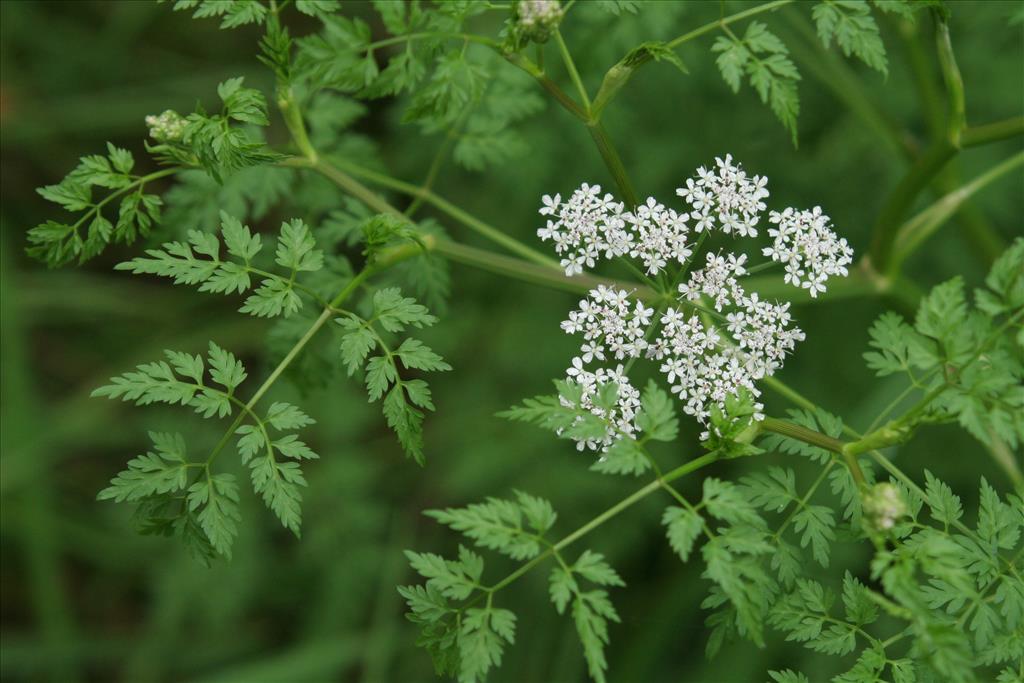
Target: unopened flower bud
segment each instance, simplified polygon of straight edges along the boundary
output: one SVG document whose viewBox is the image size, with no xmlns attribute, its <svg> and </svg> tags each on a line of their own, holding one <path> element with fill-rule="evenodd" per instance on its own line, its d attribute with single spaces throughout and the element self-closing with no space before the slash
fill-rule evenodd
<svg viewBox="0 0 1024 683">
<path fill-rule="evenodd" d="M 150 115 L 145 117 L 145 123 L 149 127 L 150 136 L 161 142 L 168 142 L 180 140 L 184 132 L 186 123 L 184 118 L 179 114 L 172 110 L 167 110 L 159 115 Z"/>
<path fill-rule="evenodd" d="M 863 495 L 862 501 L 865 523 L 875 530 L 884 532 L 893 528 L 898 520 L 908 514 L 908 507 L 899 489 L 891 483 L 878 483 Z"/>
</svg>

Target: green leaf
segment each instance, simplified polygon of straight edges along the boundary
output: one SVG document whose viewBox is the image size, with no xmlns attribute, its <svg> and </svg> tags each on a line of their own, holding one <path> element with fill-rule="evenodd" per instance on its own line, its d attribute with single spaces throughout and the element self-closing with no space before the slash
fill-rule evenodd
<svg viewBox="0 0 1024 683">
<path fill-rule="evenodd" d="M 571 572 L 566 570 L 560 566 L 556 566 L 552 570 L 549 576 L 549 593 L 551 600 L 559 614 L 563 614 L 573 595 L 580 589 Z"/>
<path fill-rule="evenodd" d="M 259 0 L 177 0 L 173 6 L 173 10 L 185 10 L 194 9 L 193 18 L 221 17 L 219 28 L 228 29 L 253 23 L 262 23 L 267 16 L 267 7 Z"/>
<path fill-rule="evenodd" d="M 794 470 L 777 467 L 770 467 L 767 472 L 760 472 L 741 478 L 745 496 L 753 505 L 769 511 L 782 512 L 794 501 L 798 500 Z"/>
<path fill-rule="evenodd" d="M 710 514 L 718 519 L 725 521 L 731 524 L 750 524 L 763 526 L 764 522 L 752 504 L 744 495 L 742 489 L 729 482 L 711 477 L 704 479 L 703 490 L 703 502 Z"/>
<path fill-rule="evenodd" d="M 236 359 L 234 355 L 210 341 L 208 360 L 212 380 L 225 387 L 230 395 L 248 377 L 241 362 Z"/>
<path fill-rule="evenodd" d="M 571 568 L 574 573 L 595 584 L 605 586 L 625 586 L 625 583 L 614 569 L 607 563 L 602 554 L 586 550 Z"/>
<path fill-rule="evenodd" d="M 804 674 L 787 669 L 780 671 L 769 671 L 769 676 L 774 683 L 810 683 L 809 679 Z"/>
<path fill-rule="evenodd" d="M 467 573 L 467 569 L 462 563 L 446 560 L 438 555 L 430 553 L 418 553 L 406 550 L 405 554 L 414 570 L 428 580 L 426 585 L 428 590 L 435 590 L 445 597 L 454 600 L 462 600 L 470 596 L 477 587 L 477 581 Z"/>
<path fill-rule="evenodd" d="M 539 536 L 544 533 L 539 530 L 554 523 L 554 513 L 548 502 L 519 493 L 517 502 L 490 497 L 483 503 L 472 504 L 464 508 L 448 508 L 444 510 L 429 510 L 425 514 L 472 539 L 479 546 L 499 552 L 517 560 L 531 559 L 540 553 L 541 547 Z M 532 531 L 524 528 L 524 520 L 533 527 Z"/>
<path fill-rule="evenodd" d="M 289 430 L 300 429 L 310 425 L 315 424 L 315 420 L 309 416 L 296 406 L 283 402 L 273 402 L 267 412 L 266 417 L 266 421 L 272 425 L 275 429 L 282 430 Z"/>
<path fill-rule="evenodd" d="M 637 424 L 645 438 L 657 441 L 673 441 L 678 433 L 678 418 L 670 396 L 653 381 L 649 380 L 641 397 L 641 410 L 637 417 Z"/>
<path fill-rule="evenodd" d="M 510 610 L 489 607 L 483 608 L 470 608 L 466 610 L 462 622 L 462 627 L 458 637 L 458 646 L 461 659 L 460 680 L 473 681 L 480 679 L 494 666 L 500 665 L 505 643 L 514 644 L 516 617 Z"/>
<path fill-rule="evenodd" d="M 877 24 L 871 15 L 868 3 L 864 0 L 827 0 L 815 6 L 812 10 L 812 17 L 816 24 L 818 35 L 827 49 L 834 40 L 846 56 L 854 55 L 866 64 L 884 75 L 888 75 L 886 55 Z"/>
<path fill-rule="evenodd" d="M 695 511 L 675 506 L 669 506 L 665 511 L 662 517 L 662 524 L 667 527 L 667 537 L 672 548 L 684 563 L 689 559 L 695 541 L 703 529 L 703 521 L 700 515 Z"/>
<path fill-rule="evenodd" d="M 954 494 L 950 487 L 932 475 L 930 471 L 925 470 L 926 490 L 926 496 L 933 518 L 947 526 L 954 524 L 963 516 L 963 511 L 959 497 Z"/>
<path fill-rule="evenodd" d="M 243 260 L 246 265 L 262 250 L 262 242 L 259 234 L 253 235 L 248 226 L 242 225 L 241 221 L 221 210 L 221 228 L 223 239 L 229 253 L 234 256 Z"/>
<path fill-rule="evenodd" d="M 438 321 L 436 317 L 429 314 L 425 306 L 417 303 L 414 299 L 402 296 L 399 288 L 387 288 L 376 291 L 373 298 L 375 319 L 388 332 L 400 332 L 410 325 L 419 328 L 431 326 Z"/>
<path fill-rule="evenodd" d="M 579 592 L 573 602 L 572 615 L 580 641 L 582 645 L 590 676 L 599 683 L 604 683 L 607 664 L 604 649 L 609 641 L 608 622 L 619 622 L 619 617 L 606 592 L 600 589 L 587 592 Z"/>
<path fill-rule="evenodd" d="M 631 437 L 623 436 L 606 449 L 591 466 L 591 470 L 607 474 L 630 474 L 638 476 L 648 471 L 651 467 L 651 462 L 641 444 Z"/>
<path fill-rule="evenodd" d="M 132 459 L 128 463 L 128 468 L 112 479 L 108 487 L 99 492 L 97 500 L 113 500 L 118 503 L 126 501 L 136 501 L 150 496 L 186 489 L 188 471 L 184 438 L 179 434 L 151 432 L 149 435 L 154 444 L 156 453 L 150 452 Z"/>
<path fill-rule="evenodd" d="M 220 554 L 230 558 L 233 541 L 237 534 L 237 524 L 240 519 L 238 508 L 238 490 L 234 475 L 226 473 L 213 475 L 208 474 L 197 481 L 188 489 L 187 502 L 189 511 L 197 512 L 197 520 L 213 548 Z"/>
<path fill-rule="evenodd" d="M 245 301 L 238 311 L 258 317 L 275 317 L 283 314 L 288 317 L 300 310 L 302 305 L 301 299 L 294 289 L 290 281 L 275 277 L 264 279 L 261 284 Z"/>
<path fill-rule="evenodd" d="M 794 528 L 796 532 L 801 534 L 801 547 L 811 546 L 812 554 L 815 560 L 823 567 L 829 567 L 829 557 L 832 543 L 836 537 L 834 529 L 835 525 L 834 517 L 831 508 L 819 505 L 804 505 L 793 518 Z"/>
<path fill-rule="evenodd" d="M 842 598 L 845 608 L 846 619 L 851 623 L 861 626 L 872 623 L 877 620 L 879 614 L 877 605 L 870 599 L 867 588 L 848 571 L 844 573 Z"/>
<path fill-rule="evenodd" d="M 280 265 L 293 271 L 317 271 L 323 267 L 323 252 L 315 249 L 316 243 L 308 227 L 301 219 L 293 219 L 282 224 L 276 252 L 276 262 Z"/>
<path fill-rule="evenodd" d="M 295 459 L 317 459 L 320 457 L 294 434 L 289 434 L 273 442 L 273 446 L 278 452 L 287 457 Z"/>
<path fill-rule="evenodd" d="M 362 320 L 355 317 L 349 318 L 339 318 L 335 321 L 347 331 L 342 336 L 340 349 L 343 361 L 350 376 L 362 367 L 369 353 L 376 348 L 377 342 L 372 330 L 365 326 Z"/>
<path fill-rule="evenodd" d="M 264 457 L 253 458 L 249 463 L 251 479 L 254 490 L 260 494 L 265 504 L 279 519 L 284 527 L 292 531 L 296 536 L 300 536 L 302 498 L 300 488 L 307 485 L 298 463 L 291 462 L 277 463 L 271 454 Z"/>
<path fill-rule="evenodd" d="M 402 361 L 406 368 L 428 371 L 446 371 L 451 370 L 451 366 L 424 344 L 418 340 L 409 337 L 396 349 L 395 353 Z"/>
</svg>

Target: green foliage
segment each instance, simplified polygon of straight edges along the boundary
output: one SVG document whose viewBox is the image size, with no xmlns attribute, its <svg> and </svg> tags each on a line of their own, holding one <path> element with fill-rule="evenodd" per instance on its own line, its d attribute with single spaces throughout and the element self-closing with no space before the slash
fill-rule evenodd
<svg viewBox="0 0 1024 683">
<path fill-rule="evenodd" d="M 566 562 L 560 549 L 546 540 L 545 535 L 554 525 L 558 515 L 547 500 L 517 491 L 514 500 L 492 498 L 465 508 L 427 511 L 427 515 L 463 534 L 478 546 L 501 553 L 517 560 L 536 560 L 553 555 L 558 560 L 549 577 L 549 597 L 560 615 L 570 608 L 590 674 L 596 681 L 603 681 L 607 665 L 604 649 L 609 640 L 608 624 L 620 620 L 605 588 L 625 586 L 624 581 L 600 553 L 585 550 L 573 564 Z M 490 588 L 481 583 L 485 561 L 479 556 L 460 546 L 459 560 L 447 560 L 435 554 L 406 551 L 410 564 L 427 582 L 423 585 L 398 588 L 410 608 L 408 618 L 422 628 L 418 644 L 430 651 L 439 674 L 458 675 L 459 680 L 476 681 L 500 663 L 505 643 L 514 643 L 515 614 L 492 606 L 495 593 L 514 576 Z M 584 582 L 602 587 L 585 590 Z M 486 600 L 484 609 L 476 607 L 480 600 Z M 460 607 L 448 601 L 464 602 Z"/>
<path fill-rule="evenodd" d="M 261 127 L 269 125 L 266 99 L 259 90 L 244 87 L 244 77 L 236 77 L 219 83 L 217 90 L 222 105 L 219 113 L 209 114 L 201 107 L 184 119 L 183 129 L 179 136 L 161 139 L 158 144 L 146 147 L 159 161 L 175 165 L 200 167 L 218 182 L 240 170 L 280 159 L 279 154 L 270 150 L 253 132 L 238 124 Z"/>
<path fill-rule="evenodd" d="M 888 68 L 885 49 L 880 36 L 878 26 L 871 14 L 871 9 L 866 0 L 825 0 L 812 8 L 812 16 L 815 22 L 818 34 L 827 49 L 834 40 L 846 56 L 854 55 L 870 67 L 879 71 L 884 75 L 888 75 Z"/>
<path fill-rule="evenodd" d="M 284 527 L 299 534 L 304 494 L 326 516 L 342 497 L 365 532 L 381 539 L 390 514 L 402 533 L 402 510 L 357 492 L 401 483 L 366 459 L 350 458 L 319 500 L 307 493 L 302 461 L 319 457 L 299 433 L 315 423 L 300 407 L 280 400 L 259 404 L 279 377 L 294 381 L 298 394 L 329 386 L 330 433 L 354 438 L 362 417 L 333 384 L 338 367 L 360 374 L 407 454 L 423 463 L 423 413 L 434 408 L 432 391 L 420 375 L 451 367 L 409 329 L 429 327 L 449 294 L 442 226 L 393 209 L 377 215 L 343 190 L 381 207 L 354 179 L 379 179 L 384 158 L 427 173 L 423 188 L 384 177 L 383 186 L 417 197 L 406 213 L 437 210 L 473 227 L 475 219 L 428 194 L 448 154 L 467 170 L 494 169 L 518 190 L 542 175 L 526 161 L 514 173 L 501 167 L 534 151 L 520 125 L 544 107 L 543 86 L 558 97 L 568 79 L 551 46 L 515 26 L 520 7 L 468 0 L 439 3 L 378 1 L 360 6 L 329 1 L 179 0 L 173 8 L 217 19 L 222 29 L 253 26 L 263 31 L 258 58 L 276 77 L 276 96 L 293 140 L 274 150 L 263 141 L 270 117 L 265 96 L 236 77 L 219 84 L 220 109 L 152 117 L 150 153 L 175 167 L 138 177 L 131 153 L 108 144 L 108 155 L 85 157 L 67 178 L 38 192 L 77 217 L 72 225 L 50 221 L 29 231 L 30 253 L 54 266 L 96 257 L 111 242 L 131 243 L 158 225 L 162 200 L 143 188 L 175 174 L 158 246 L 116 267 L 227 295 L 246 295 L 240 312 L 276 320 L 267 336 L 270 360 L 281 360 L 247 402 L 238 394 L 249 372 L 235 355 L 211 343 L 206 356 L 172 351 L 112 380 L 93 394 L 137 403 L 187 406 L 204 419 L 230 419 L 219 441 L 199 429 L 188 441 L 210 447 L 194 460 L 181 433 L 151 431 L 152 448 L 130 460 L 97 498 L 136 504 L 135 522 L 141 533 L 176 536 L 203 562 L 231 554 L 242 527 L 238 470 L 248 466 L 252 489 Z M 1019 566 L 1024 500 L 982 480 L 977 502 L 924 469 L 921 490 L 912 480 L 914 461 L 899 456 L 909 475 L 871 451 L 904 442 L 919 426 L 955 420 L 999 454 L 1024 443 L 1021 344 L 1024 340 L 1024 240 L 1018 239 L 995 264 L 971 302 L 959 278 L 938 286 L 923 299 L 914 322 L 886 313 L 872 326 L 868 366 L 880 375 L 906 374 L 921 401 L 865 438 L 860 482 L 837 454 L 791 436 L 764 433 L 759 406 L 747 392 L 727 396 L 701 437 L 709 453 L 689 462 L 694 442 L 679 424 L 677 404 L 654 380 L 647 383 L 629 436 L 604 417 L 619 400 L 617 387 L 556 382 L 556 394 L 531 398 L 501 414 L 574 440 L 611 441 L 589 464 L 594 472 L 651 477 L 642 487 L 560 540 L 548 537 L 558 519 L 550 502 L 524 493 L 426 513 L 514 567 L 495 583 L 484 583 L 484 557 L 461 545 L 455 558 L 409 551 L 406 558 L 424 583 L 398 588 L 439 674 L 481 681 L 501 665 L 520 623 L 514 613 L 496 605 L 503 589 L 546 561 L 548 597 L 559 615 L 570 611 L 590 677 L 603 682 L 609 669 L 606 652 L 618 615 L 608 591 L 625 583 L 602 553 L 567 548 L 649 494 L 667 496 L 661 520 L 670 550 L 707 580 L 708 654 L 738 635 L 760 646 L 773 642 L 768 627 L 824 658 L 811 677 L 788 669 L 766 674 L 777 683 L 807 683 L 840 670 L 833 682 L 940 680 L 1017 680 L 1024 651 L 1024 597 Z M 584 86 L 598 82 L 586 67 L 599 63 L 631 70 L 661 60 L 689 73 L 673 44 L 661 31 L 702 12 L 699 5 L 595 0 L 576 4 L 566 18 L 566 36 L 575 44 Z M 722 34 L 712 47 L 721 74 L 733 92 L 748 83 L 796 138 L 798 71 L 780 37 L 785 18 L 755 4 L 691 34 Z M 365 638 L 365 660 L 354 663 L 367 678 L 382 671 L 381 623 L 364 631 L 354 615 L 387 613 L 387 600 L 367 606 L 351 571 L 371 573 L 374 586 L 389 579 L 369 554 L 349 553 L 356 559 L 335 565 L 307 627 Z M 885 74 L 889 66 L 872 8 L 909 20 L 922 2 L 827 0 L 810 9 L 821 41 Z M 389 98 L 360 129 L 376 133 L 401 119 L 441 142 L 424 146 L 402 136 L 378 158 L 373 141 L 352 129 L 371 99 Z M 884 486 L 906 505 L 887 527 L 873 522 L 871 456 L 896 477 Z M 210 605 L 162 610 L 157 634 L 169 633 L 176 613 L 224 625 L 222 591 L 196 590 Z M 857 442 L 838 417 L 814 408 L 790 413 L 792 423 L 821 435 Z M 304 646 L 235 678 L 303 677 Z M 566 520 L 628 481 L 569 488 L 581 507 L 563 514 Z M 715 460 L 714 471 L 691 489 L 702 495 L 692 503 L 673 485 L 677 478 Z M 531 133 L 560 154 L 571 134 L 552 120 Z M 672 155 L 645 157 L 656 145 L 637 134 L 625 162 L 641 159 L 655 171 Z M 61 514 L 46 522 L 110 564 Z M 602 33 L 580 34 L 569 22 L 602 12 L 610 14 Z M 45 572 L 50 550 L 32 528 L 23 541 Z M 262 540 L 244 544 L 250 567 L 274 564 Z M 344 676 L 346 648 L 331 643 L 327 678 Z M 160 561 L 160 572 L 172 574 L 175 601 L 189 588 L 179 567 Z M 288 579 L 317 586 L 309 567 L 283 561 Z M 325 321 L 334 316 L 341 329 L 337 342 L 312 339 Z M 816 140 L 850 139 L 856 133 L 825 128 L 815 119 Z M 294 41 L 284 23 L 289 15 L 314 31 Z M 688 604 L 654 598 L 633 609 L 666 610 Z M 607 553 L 614 560 L 644 537 L 632 533 Z M 293 214 L 272 238 L 259 220 Z M 233 444 L 240 460 L 215 470 L 216 457 Z M 445 479 L 458 497 L 481 478 Z M 362 551 L 332 526 L 318 535 Z M 406 499 L 416 501 L 445 492 L 430 485 Z M 260 348 L 231 342 L 247 363 Z M 129 660 L 124 671 L 143 679 L 151 672 Z M 506 22 L 497 40 L 474 32 Z M 101 341 L 120 335 L 122 321 L 112 320 Z M 645 130 L 636 105 L 628 130 Z M 336 161 L 335 188 L 320 175 Z M 602 107 L 581 115 L 594 129 Z M 77 661 L 71 647 L 53 660 Z M 481 178 L 480 198 L 496 189 Z M 834 401 L 856 405 L 844 389 Z M 344 594 L 344 610 L 329 600 Z"/>
<path fill-rule="evenodd" d="M 422 342 L 414 338 L 405 338 L 397 348 L 385 340 L 385 335 L 403 333 L 408 327 L 423 328 L 431 326 L 438 320 L 412 298 L 404 297 L 398 288 L 384 288 L 374 293 L 372 317 L 363 318 L 351 312 L 335 320 L 343 330 L 340 349 L 342 359 L 350 376 L 363 369 L 370 402 L 383 398 L 383 411 L 388 424 L 396 434 L 406 454 L 420 464 L 424 464 L 423 443 L 423 410 L 435 410 L 431 392 L 426 380 L 402 378 L 411 370 L 430 372 L 451 370 L 451 366 Z"/>
<path fill-rule="evenodd" d="M 473 504 L 463 509 L 430 510 L 425 513 L 439 522 L 465 535 L 481 547 L 496 551 L 517 560 L 532 559 L 540 553 L 543 535 L 553 526 L 557 516 L 548 501 L 517 491 L 514 501 L 490 498 L 483 503 Z"/>
<path fill-rule="evenodd" d="M 111 384 L 97 388 L 92 395 L 147 405 L 158 403 L 188 405 L 205 418 L 232 416 L 238 408 L 240 414 L 234 425 L 242 464 L 249 464 L 253 488 L 286 527 L 298 535 L 301 522 L 301 487 L 307 485 L 297 461 L 320 457 L 293 433 L 315 422 L 296 406 L 281 402 L 273 403 L 263 418 L 236 397 L 236 390 L 248 376 L 243 364 L 232 354 L 211 342 L 207 358 L 182 352 L 165 351 L 167 360 L 139 365 L 136 370 L 111 379 Z M 211 463 L 231 435 L 230 430 L 204 463 L 186 461 L 184 439 L 179 435 L 150 433 L 156 450 L 129 461 L 127 469 L 117 475 L 99 495 L 100 500 L 138 502 L 146 519 L 144 527 L 185 536 L 196 524 L 206 536 L 201 548 L 208 546 L 217 553 L 230 558 L 232 542 L 237 533 L 239 491 L 232 474 L 211 472 Z M 176 500 L 181 504 L 176 516 L 166 516 Z M 194 471 L 197 477 L 189 486 L 189 475 Z M 239 424 L 248 417 L 252 424 Z"/>
<path fill-rule="evenodd" d="M 753 395 L 743 388 L 737 393 L 731 393 L 726 396 L 724 406 L 712 405 L 707 435 L 702 444 L 706 449 L 720 453 L 724 457 L 740 457 L 758 454 L 763 450 L 752 444 L 751 440 L 757 435 L 756 418 L 758 412 Z"/>
<path fill-rule="evenodd" d="M 734 92 L 738 92 L 745 75 L 763 103 L 768 104 L 776 116 L 790 133 L 796 145 L 796 121 L 800 110 L 796 84 L 800 79 L 800 75 L 788 55 L 788 49 L 776 35 L 770 31 L 764 23 L 753 21 L 748 26 L 742 38 L 733 34 L 717 38 L 711 50 L 719 53 L 716 62 L 724 80 Z"/>
<path fill-rule="evenodd" d="M 260 283 L 245 300 L 239 311 L 259 317 L 289 316 L 300 310 L 302 305 L 297 278 L 299 274 L 319 271 L 324 265 L 323 251 L 317 249 L 312 233 L 300 218 L 282 223 L 277 242 L 274 263 L 285 270 L 288 275 L 277 275 L 257 268 L 264 247 L 261 235 L 255 234 L 237 219 L 222 211 L 220 237 L 196 230 L 189 231 L 189 242 L 168 242 L 159 249 L 146 250 L 148 257 L 139 257 L 117 265 L 116 269 L 139 274 L 152 274 L 173 279 L 174 284 L 199 285 L 199 291 L 223 294 L 243 294 L 253 288 L 252 274 L 262 278 Z M 227 260 L 221 260 L 222 243 L 227 253 Z"/>
<path fill-rule="evenodd" d="M 221 17 L 219 28 L 224 29 L 230 29 L 254 23 L 261 23 L 266 19 L 268 12 L 267 5 L 260 0 L 175 0 L 173 10 L 194 10 L 192 16 L 196 18 Z"/>
<path fill-rule="evenodd" d="M 28 232 L 29 254 L 52 267 L 62 266 L 75 261 L 82 263 L 98 255 L 112 242 L 131 244 L 139 236 L 146 236 L 152 227 L 160 221 L 162 201 L 158 195 L 144 193 L 145 186 L 154 177 L 133 175 L 135 160 L 130 152 L 107 143 L 107 156 L 91 155 L 82 158 L 77 166 L 60 183 L 39 188 L 37 192 L 45 199 L 72 213 L 81 214 L 72 224 L 50 220 L 33 228 Z M 120 198 L 115 221 L 104 215 L 105 207 Z M 92 201 L 92 187 L 114 190 L 98 201 Z"/>
<path fill-rule="evenodd" d="M 954 420 L 985 444 L 1006 443 L 1012 449 L 1024 441 L 1024 361 L 1015 346 L 1014 331 L 1023 329 L 1024 291 L 1024 239 L 1019 238 L 994 264 L 986 280 L 987 288 L 975 291 L 973 308 L 967 300 L 962 279 L 955 278 L 937 286 L 921 301 L 913 327 L 896 314 L 886 313 L 869 329 L 873 350 L 865 354 L 868 365 L 880 375 L 905 373 L 913 386 L 926 394 L 921 407 L 902 423 L 911 428 L 919 423 Z"/>
</svg>

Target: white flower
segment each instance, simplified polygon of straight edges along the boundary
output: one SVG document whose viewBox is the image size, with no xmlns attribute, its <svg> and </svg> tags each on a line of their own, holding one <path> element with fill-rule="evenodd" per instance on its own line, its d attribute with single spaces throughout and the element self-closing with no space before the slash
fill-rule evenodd
<svg viewBox="0 0 1024 683">
<path fill-rule="evenodd" d="M 560 263 L 568 277 L 582 273 L 584 268 L 593 268 L 599 258 L 611 258 L 629 253 L 632 245 L 632 236 L 626 231 L 623 217 L 624 205 L 615 201 L 611 194 L 600 195 L 601 187 L 584 183 L 563 203 L 559 194 L 552 197 L 546 194 L 542 199 L 543 205 L 539 211 L 541 215 L 553 217 L 537 233 L 542 241 L 553 240 L 556 253 L 562 257 Z"/>
<path fill-rule="evenodd" d="M 645 204 L 638 207 L 635 212 L 625 214 L 623 218 L 634 234 L 634 239 L 631 243 L 629 255 L 641 259 L 648 275 L 656 275 L 664 269 L 670 259 L 684 265 L 692 254 L 692 250 L 688 247 L 687 238 L 689 231 L 687 224 L 688 214 L 677 214 L 673 209 L 667 209 L 653 198 L 648 198 Z"/>
<path fill-rule="evenodd" d="M 644 336 L 655 309 L 647 308 L 639 301 L 630 307 L 629 293 L 623 290 L 615 290 L 600 284 L 596 289 L 590 291 L 588 299 L 581 300 L 578 310 L 570 312 L 568 320 L 562 322 L 562 329 L 571 334 L 582 333 L 584 340 L 582 355 L 603 360 L 606 353 L 618 360 L 640 357 L 648 346 Z"/>
<path fill-rule="evenodd" d="M 809 210 L 800 211 L 790 208 L 769 214 L 769 222 L 778 225 L 768 231 L 774 241 L 771 247 L 763 249 L 763 255 L 786 265 L 785 282 L 807 289 L 809 294 L 815 298 L 819 292 L 826 292 L 825 281 L 832 276 L 848 276 L 847 266 L 852 263 L 853 253 L 845 238 L 840 239 L 831 227 L 829 217 L 823 213 L 819 206 Z"/>
<path fill-rule="evenodd" d="M 179 114 L 172 110 L 167 110 L 159 115 L 150 115 L 145 117 L 145 123 L 149 128 L 150 136 L 161 142 L 175 141 L 180 139 L 184 133 L 186 125 L 185 119 Z"/>
<path fill-rule="evenodd" d="M 540 27 L 550 29 L 557 25 L 561 18 L 563 13 L 559 0 L 520 0 L 517 7 L 520 26 L 529 29 Z"/>
<path fill-rule="evenodd" d="M 762 300 L 756 292 L 747 292 L 740 280 L 748 273 L 748 255 L 741 253 L 706 252 L 701 268 L 690 269 L 695 250 L 689 233 L 716 230 L 738 237 L 753 237 L 765 206 L 767 180 L 760 176 L 749 177 L 728 155 L 709 170 L 702 167 L 676 192 L 688 203 L 688 213 L 679 213 L 650 198 L 630 212 L 597 185 L 582 184 L 564 203 L 559 195 L 543 197 L 540 213 L 548 218 L 538 237 L 552 241 L 568 276 L 595 266 L 600 259 L 633 258 L 663 286 L 687 276 L 678 286 L 680 306 L 658 311 L 632 299 L 629 291 L 604 285 L 593 288 L 560 325 L 566 333 L 582 335 L 581 348 L 565 375 L 582 388 L 582 407 L 607 421 L 608 431 L 600 438 L 578 441 L 578 447 L 604 451 L 622 435 L 635 436 L 639 394 L 626 377 L 624 367 L 588 369 L 589 364 L 645 358 L 654 360 L 686 413 L 708 427 L 713 408 L 723 409 L 727 398 L 745 390 L 756 400 L 761 394 L 755 383 L 776 373 L 806 335 L 792 323 L 790 304 Z M 785 280 L 815 296 L 824 291 L 827 278 L 847 275 L 853 250 L 831 230 L 829 218 L 817 208 L 807 211 L 788 210 L 770 213 L 772 245 L 762 250 L 763 255 L 785 265 Z M 599 407 L 601 390 L 611 382 L 618 388 L 615 406 Z M 764 420 L 762 404 L 754 402 L 753 420 Z"/>
<path fill-rule="evenodd" d="M 756 226 L 766 206 L 763 200 L 770 195 L 766 187 L 767 179 L 761 176 L 748 177 L 740 165 L 733 165 L 731 155 L 726 155 L 725 159 L 716 158 L 716 169 L 710 171 L 702 167 L 697 170 L 697 178 L 687 179 L 685 187 L 677 188 L 676 193 L 687 201 L 691 209 L 690 216 L 697 219 L 695 230 L 701 232 L 718 227 L 722 232 L 740 237 L 752 237 L 758 235 Z"/>
</svg>

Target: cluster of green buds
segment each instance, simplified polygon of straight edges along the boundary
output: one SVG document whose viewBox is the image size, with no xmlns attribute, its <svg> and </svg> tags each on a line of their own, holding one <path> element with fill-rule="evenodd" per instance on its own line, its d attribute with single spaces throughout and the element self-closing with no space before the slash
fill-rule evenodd
<svg viewBox="0 0 1024 683">
<path fill-rule="evenodd" d="M 186 125 L 186 120 L 179 114 L 172 110 L 167 110 L 159 115 L 150 115 L 145 117 L 145 122 L 149 129 L 150 136 L 160 142 L 171 142 L 180 140 L 184 133 Z"/>
<path fill-rule="evenodd" d="M 564 14 L 563 9 L 559 0 L 520 0 L 515 6 L 515 18 L 518 31 L 525 39 L 540 43 L 546 42 L 554 30 L 556 30 Z"/>
<path fill-rule="evenodd" d="M 896 486 L 890 483 L 877 483 L 862 495 L 862 505 L 864 516 L 864 521 L 868 528 L 880 532 L 886 532 L 892 529 L 899 519 L 907 515 L 909 510 L 901 492 Z"/>
</svg>

